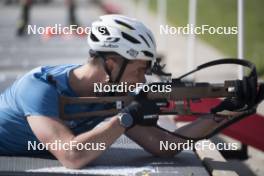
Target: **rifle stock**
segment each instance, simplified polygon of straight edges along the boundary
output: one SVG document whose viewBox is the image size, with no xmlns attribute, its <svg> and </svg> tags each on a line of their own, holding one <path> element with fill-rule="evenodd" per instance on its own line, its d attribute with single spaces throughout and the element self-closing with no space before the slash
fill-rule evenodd
<svg viewBox="0 0 264 176">
<path fill-rule="evenodd" d="M 59 107 L 60 107 L 59 114 L 60 112 L 60 117 L 64 120 L 75 120 L 80 119 L 89 118 L 97 116 L 110 116 L 118 113 L 119 110 L 124 106 L 128 105 L 135 97 L 131 96 L 127 96 L 107 97 L 74 97 L 60 96 Z M 82 112 L 71 114 L 69 114 L 65 113 L 65 107 L 66 105 L 79 104 L 96 104 L 94 103 L 104 104 L 111 103 L 115 103 L 117 107 L 106 110 L 102 110 L 89 112 Z"/>
<path fill-rule="evenodd" d="M 154 84 L 171 84 L 171 92 L 149 92 L 145 93 L 146 98 L 152 100 L 156 101 L 157 105 L 160 107 L 161 111 L 159 115 L 172 114 L 178 114 L 187 115 L 194 114 L 191 110 L 189 106 L 190 101 L 199 99 L 204 98 L 219 98 L 232 97 L 236 95 L 234 85 L 234 81 L 225 81 L 224 84 L 195 83 L 157 83 Z M 64 120 L 72 120 L 83 119 L 102 116 L 112 116 L 118 113 L 122 108 L 126 106 L 136 98 L 136 97 L 141 95 L 129 95 L 127 96 L 118 96 L 96 97 L 71 97 L 61 96 L 59 101 L 60 105 L 60 117 Z M 101 110 L 89 112 L 82 112 L 67 114 L 65 111 L 65 106 L 74 104 L 77 105 L 102 104 L 113 104 L 112 108 L 105 110 Z M 167 107 L 172 105 L 168 102 L 173 102 L 173 107 Z"/>
</svg>

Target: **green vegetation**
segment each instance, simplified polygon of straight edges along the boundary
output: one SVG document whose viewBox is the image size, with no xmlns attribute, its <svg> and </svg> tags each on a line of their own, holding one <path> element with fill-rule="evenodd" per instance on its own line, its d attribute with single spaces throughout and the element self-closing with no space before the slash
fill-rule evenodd
<svg viewBox="0 0 264 176">
<path fill-rule="evenodd" d="M 256 64 L 258 70 L 258 74 L 264 77 L 264 17 L 264 0 L 244 0 L 245 4 L 245 10 L 244 14 L 245 18 L 245 58 L 246 58 L 252 61 Z M 198 5 L 197 14 L 197 27 L 206 24 L 212 26 L 237 26 L 237 0 L 197 0 Z M 188 0 L 167 0 L 167 18 L 172 25 L 179 26 L 185 26 L 188 22 Z M 221 35 L 213 34 L 215 35 L 206 34 L 204 35 L 199 35 L 199 37 L 220 50 L 227 55 L 232 57 L 236 57 L 237 35 Z M 150 6 L 151 10 L 156 11 L 157 4 L 156 0 L 150 0 Z"/>
</svg>

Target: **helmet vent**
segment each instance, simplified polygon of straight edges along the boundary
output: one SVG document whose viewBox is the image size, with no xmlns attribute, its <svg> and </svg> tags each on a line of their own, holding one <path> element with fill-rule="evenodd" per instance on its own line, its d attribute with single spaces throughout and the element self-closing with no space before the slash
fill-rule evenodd
<svg viewBox="0 0 264 176">
<path fill-rule="evenodd" d="M 91 32 L 90 37 L 92 41 L 97 42 L 100 40 Z"/>
<path fill-rule="evenodd" d="M 143 52 L 145 56 L 150 57 L 152 57 L 153 59 L 154 55 L 150 52 L 148 51 L 143 50 L 145 51 L 141 51 Z"/>
<path fill-rule="evenodd" d="M 132 30 L 135 30 L 133 27 L 126 23 L 118 20 L 116 20 L 114 21 L 120 25 L 122 25 Z"/>
<path fill-rule="evenodd" d="M 124 38 L 132 43 L 136 44 L 140 44 L 140 41 L 139 41 L 133 37 L 127 34 L 128 33 L 121 32 L 121 33 Z"/>
<path fill-rule="evenodd" d="M 139 36 L 143 39 L 141 40 L 145 40 L 144 41 L 148 47 L 150 47 L 149 43 L 147 41 L 144 36 L 143 36 L 139 34 Z"/>
<path fill-rule="evenodd" d="M 154 46 L 154 42 L 150 34 L 148 32 L 147 34 L 151 41 Z"/>
</svg>

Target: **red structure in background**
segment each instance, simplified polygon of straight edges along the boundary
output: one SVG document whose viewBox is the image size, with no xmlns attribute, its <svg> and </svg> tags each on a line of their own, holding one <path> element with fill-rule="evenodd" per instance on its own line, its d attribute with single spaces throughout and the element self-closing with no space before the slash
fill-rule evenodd
<svg viewBox="0 0 264 176">
<path fill-rule="evenodd" d="M 241 141 L 241 143 L 249 145 L 264 151 L 264 137 L 261 135 L 264 135 L 264 117 L 260 115 L 256 114 L 254 114 L 230 126 L 221 132 L 224 134 L 237 140 Z M 201 103 L 195 103 L 191 104 L 191 106 L 192 110 L 202 112 L 206 112 L 210 111 L 210 108 L 216 106 L 222 101 L 218 99 L 203 99 Z M 189 116 L 179 116 L 178 118 L 177 116 L 177 121 L 191 121 L 195 119 L 195 117 Z"/>
</svg>

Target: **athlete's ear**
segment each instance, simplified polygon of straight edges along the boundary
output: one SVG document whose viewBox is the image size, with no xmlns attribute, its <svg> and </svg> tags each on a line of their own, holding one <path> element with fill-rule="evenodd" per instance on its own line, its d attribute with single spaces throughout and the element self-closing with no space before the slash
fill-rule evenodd
<svg viewBox="0 0 264 176">
<path fill-rule="evenodd" d="M 113 71 L 114 67 L 116 67 L 116 62 L 115 64 L 114 60 L 109 57 L 107 57 L 105 62 L 108 70 L 111 72 Z"/>
<path fill-rule="evenodd" d="M 109 70 L 110 71 L 112 72 L 114 68 L 115 69 L 119 68 L 120 64 L 121 66 L 122 59 L 121 59 L 114 55 L 108 55 L 106 58 L 106 63 Z"/>
</svg>

